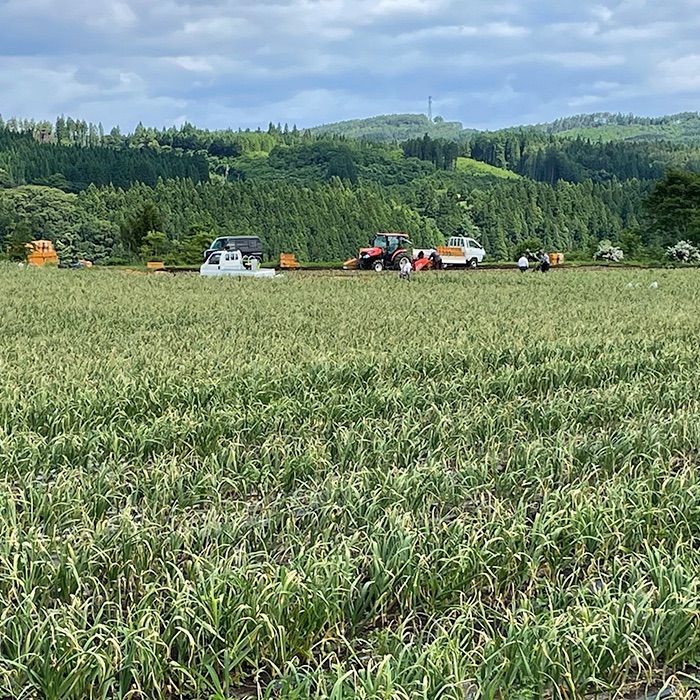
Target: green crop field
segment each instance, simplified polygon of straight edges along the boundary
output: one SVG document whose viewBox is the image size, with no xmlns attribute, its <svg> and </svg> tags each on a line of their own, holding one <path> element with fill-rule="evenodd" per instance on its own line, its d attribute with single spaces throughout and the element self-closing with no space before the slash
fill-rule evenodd
<svg viewBox="0 0 700 700">
<path fill-rule="evenodd" d="M 280 280 L 214 280 L 102 271 L 22 270 L 0 266 L 0 696 L 55 700 L 271 697 L 347 700 L 569 698 L 692 676 L 700 660 L 700 288 L 697 271 L 554 271 L 548 275 L 502 272 L 426 273 L 403 283 L 394 275 L 291 274 Z"/>
</svg>

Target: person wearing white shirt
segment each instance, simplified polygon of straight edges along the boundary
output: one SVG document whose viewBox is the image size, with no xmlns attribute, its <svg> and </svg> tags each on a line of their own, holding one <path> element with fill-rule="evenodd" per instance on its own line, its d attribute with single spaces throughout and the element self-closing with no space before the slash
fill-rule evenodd
<svg viewBox="0 0 700 700">
<path fill-rule="evenodd" d="M 524 254 L 522 254 L 518 261 L 518 267 L 521 272 L 525 272 L 528 270 L 529 266 L 529 262 L 527 256 Z"/>
</svg>

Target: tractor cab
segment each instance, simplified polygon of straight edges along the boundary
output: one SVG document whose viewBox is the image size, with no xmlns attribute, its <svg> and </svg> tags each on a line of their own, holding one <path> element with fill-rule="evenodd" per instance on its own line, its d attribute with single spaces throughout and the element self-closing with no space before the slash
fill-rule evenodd
<svg viewBox="0 0 700 700">
<path fill-rule="evenodd" d="M 399 269 L 404 258 L 412 259 L 412 251 L 413 245 L 405 233 L 377 233 L 370 247 L 361 249 L 358 258 L 358 268 L 363 269 L 372 269 L 378 272 L 386 268 Z"/>
</svg>

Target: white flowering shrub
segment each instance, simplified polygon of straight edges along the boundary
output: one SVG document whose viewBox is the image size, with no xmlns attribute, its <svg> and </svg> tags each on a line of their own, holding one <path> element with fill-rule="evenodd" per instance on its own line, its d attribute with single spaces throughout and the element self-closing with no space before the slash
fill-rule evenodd
<svg viewBox="0 0 700 700">
<path fill-rule="evenodd" d="M 598 248 L 594 255 L 594 259 L 599 260 L 607 260 L 613 262 L 621 262 L 624 258 L 624 253 L 622 249 L 613 245 L 609 240 L 602 240 L 599 244 Z"/>
<path fill-rule="evenodd" d="M 666 255 L 671 261 L 693 264 L 700 264 L 700 250 L 689 242 L 684 240 L 681 240 L 674 245 L 667 248 Z"/>
</svg>

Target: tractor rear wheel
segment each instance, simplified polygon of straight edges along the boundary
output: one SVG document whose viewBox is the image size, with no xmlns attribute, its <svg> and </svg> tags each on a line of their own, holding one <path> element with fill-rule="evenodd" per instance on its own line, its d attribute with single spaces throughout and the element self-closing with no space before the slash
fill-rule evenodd
<svg viewBox="0 0 700 700">
<path fill-rule="evenodd" d="M 384 266 L 383 261 L 379 260 L 376 260 L 372 265 L 372 269 L 376 272 L 382 272 L 384 268 Z"/>
<path fill-rule="evenodd" d="M 394 263 L 397 270 L 400 270 L 402 266 L 404 260 L 408 260 L 410 264 L 411 261 L 408 255 L 401 255 L 396 258 L 395 263 Z"/>
</svg>

